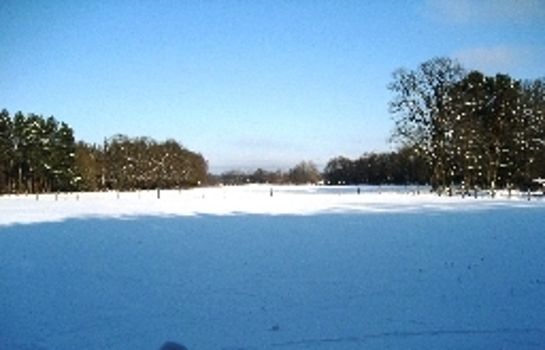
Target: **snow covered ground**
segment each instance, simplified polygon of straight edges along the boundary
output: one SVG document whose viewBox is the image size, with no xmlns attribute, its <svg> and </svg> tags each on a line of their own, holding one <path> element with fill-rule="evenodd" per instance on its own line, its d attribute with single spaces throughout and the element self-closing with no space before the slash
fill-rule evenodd
<svg viewBox="0 0 545 350">
<path fill-rule="evenodd" d="M 527 201 L 523 196 L 487 198 L 438 197 L 430 194 L 413 194 L 414 189 L 363 187 L 359 196 L 354 187 L 276 187 L 258 186 L 162 191 L 159 200 L 155 191 L 127 193 L 96 193 L 0 197 L 0 349 L 158 349 L 167 339 L 184 344 L 189 350 L 280 349 L 544 349 L 545 343 L 545 200 Z"/>
<path fill-rule="evenodd" d="M 178 191 L 178 190 L 160 191 L 160 200 L 155 191 L 56 194 L 0 196 L 0 227 L 4 225 L 57 221 L 73 218 L 124 218 L 142 216 L 177 216 L 216 215 L 260 214 L 269 215 L 306 215 L 338 213 L 372 213 L 440 211 L 480 210 L 501 207 L 541 207 L 545 206 L 542 200 L 527 201 L 525 194 L 515 194 L 510 198 L 504 193 L 500 192 L 496 197 L 482 196 L 478 198 L 457 196 L 451 197 L 444 196 L 440 197 L 425 188 L 388 186 L 361 186 L 359 196 L 356 187 L 346 186 L 281 186 L 250 185 L 237 187 L 202 188 Z"/>
</svg>

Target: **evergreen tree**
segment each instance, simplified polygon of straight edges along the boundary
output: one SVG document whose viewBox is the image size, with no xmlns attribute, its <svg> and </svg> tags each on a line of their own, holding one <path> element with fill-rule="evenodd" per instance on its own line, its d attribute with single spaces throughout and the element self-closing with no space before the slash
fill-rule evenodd
<svg viewBox="0 0 545 350">
<path fill-rule="evenodd" d="M 59 128 L 54 136 L 52 163 L 53 184 L 52 189 L 54 191 L 61 191 L 72 190 L 77 187 L 77 175 L 75 169 L 75 156 L 76 146 L 73 131 L 66 123 L 61 122 Z"/>
<path fill-rule="evenodd" d="M 488 173 L 490 167 L 489 140 L 491 136 L 487 129 L 490 125 L 489 120 L 495 119 L 488 116 L 490 110 L 489 106 L 495 98 L 492 82 L 481 73 L 475 71 L 470 73 L 463 80 L 452 87 L 449 92 L 449 99 L 452 106 L 449 117 L 453 122 L 453 139 L 455 143 L 454 166 L 456 179 L 467 189 L 490 184 Z"/>
<path fill-rule="evenodd" d="M 10 187 L 14 189 L 19 193 L 24 191 L 24 180 L 26 176 L 27 163 L 27 152 L 28 154 L 26 139 L 26 119 L 22 112 L 19 111 L 15 113 L 13 120 L 12 134 L 13 154 L 13 167 L 10 175 L 12 183 Z"/>
<path fill-rule="evenodd" d="M 9 113 L 5 108 L 0 113 L 0 193 L 4 192 L 9 190 L 9 186 L 10 172 L 12 166 L 13 160 L 13 149 L 11 133 L 12 133 L 12 123 L 10 118 Z"/>
<path fill-rule="evenodd" d="M 528 185 L 532 179 L 540 177 L 545 177 L 545 84 L 545 78 L 532 81 L 527 81 L 522 84 L 523 95 L 521 117 L 521 122 L 525 127 L 526 132 L 520 135 L 519 143 L 521 151 L 520 160 L 522 161 L 521 168 L 523 168 L 523 180 Z"/>
</svg>

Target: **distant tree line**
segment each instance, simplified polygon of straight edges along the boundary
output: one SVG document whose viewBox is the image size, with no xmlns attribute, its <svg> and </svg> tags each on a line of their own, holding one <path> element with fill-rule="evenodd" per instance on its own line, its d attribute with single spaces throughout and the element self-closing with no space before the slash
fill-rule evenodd
<svg viewBox="0 0 545 350">
<path fill-rule="evenodd" d="M 324 168 L 323 175 L 324 183 L 330 185 L 343 185 L 366 184 L 378 185 L 385 184 L 426 184 L 429 180 L 429 169 L 424 158 L 420 156 L 413 148 L 405 147 L 396 152 L 372 153 L 365 154 L 354 160 L 341 156 L 331 159 Z"/>
<path fill-rule="evenodd" d="M 265 184 L 317 184 L 322 180 L 322 176 L 316 166 L 313 162 L 302 161 L 286 172 L 281 170 L 273 171 L 269 171 L 259 168 L 253 172 L 245 172 L 233 170 L 225 172 L 219 175 L 213 176 L 211 180 L 213 184 L 234 185 L 238 185 L 250 183 Z"/>
<path fill-rule="evenodd" d="M 341 156 L 331 159 L 321 173 L 314 163 L 303 161 L 286 171 L 279 170 L 269 171 L 259 168 L 254 171 L 246 172 L 233 170 L 225 172 L 219 175 L 212 176 L 212 184 L 239 185 L 251 183 L 264 184 L 292 184 L 296 185 L 305 184 L 343 185 L 370 184 L 378 185 L 383 184 L 426 184 L 429 180 L 429 168 L 424 158 L 417 155 L 413 149 L 406 147 L 396 152 L 374 153 L 367 153 L 354 160 Z"/>
<path fill-rule="evenodd" d="M 530 188 L 533 178 L 545 178 L 545 78 L 521 81 L 504 74 L 489 76 L 477 71 L 467 71 L 457 62 L 448 58 L 435 58 L 420 64 L 415 70 L 401 69 L 394 72 L 389 88 L 393 95 L 389 107 L 395 122 L 391 140 L 399 147 L 395 152 L 367 153 L 354 160 L 342 156 L 331 159 L 321 173 L 312 162 L 302 162 L 285 172 L 259 169 L 253 172 L 232 171 L 214 176 L 207 175 L 207 164 L 202 156 L 187 149 L 174 140 L 160 142 L 144 137 L 132 138 L 122 135 L 115 135 L 100 145 L 75 142 L 73 130 L 65 123 L 39 115 L 17 112 L 12 118 L 5 109 L 0 112 L 0 192 L 33 192 L 79 190 L 121 190 L 182 187 L 193 186 L 206 182 L 231 185 L 248 183 L 293 184 L 321 183 L 330 184 L 429 184 L 437 191 L 459 187 L 467 189 Z"/>
<path fill-rule="evenodd" d="M 177 141 L 171 140 L 160 142 L 145 137 L 133 138 L 118 134 L 106 140 L 100 146 L 75 141 L 73 129 L 63 122 L 59 122 L 52 116 L 47 118 L 33 113 L 25 114 L 18 112 L 11 117 L 8 111 L 4 109 L 0 112 L 0 193 L 34 193 L 58 191 L 101 190 L 122 190 L 160 188 L 174 188 L 195 186 L 205 182 L 207 178 L 207 163 L 202 156 L 183 147 Z"/>
<path fill-rule="evenodd" d="M 392 82 L 389 87 L 394 95 L 389 107 L 395 119 L 394 141 L 413 150 L 416 157 L 424 159 L 429 167 L 429 181 L 434 189 L 440 190 L 456 185 L 468 188 L 510 188 L 514 187 L 527 188 L 534 178 L 545 176 L 544 144 L 545 140 L 545 79 L 521 81 L 504 74 L 489 76 L 477 71 L 468 72 L 455 61 L 448 58 L 436 58 L 423 63 L 413 70 L 400 69 L 394 73 Z"/>
<path fill-rule="evenodd" d="M 545 78 L 521 81 L 504 74 L 489 76 L 477 71 L 467 71 L 457 62 L 448 58 L 436 58 L 423 63 L 413 70 L 400 69 L 393 73 L 393 80 L 389 86 L 393 96 L 389 106 L 395 122 L 391 140 L 399 146 L 395 152 L 367 153 L 356 159 L 351 159 L 341 156 L 331 159 L 321 173 L 305 170 L 305 164 L 300 164 L 286 173 L 258 170 L 253 173 L 228 172 L 219 176 L 222 183 L 233 184 L 250 182 L 263 183 L 313 183 L 321 180 L 326 184 L 429 184 L 438 192 L 456 187 L 464 189 L 531 188 L 533 179 L 545 177 Z"/>
</svg>

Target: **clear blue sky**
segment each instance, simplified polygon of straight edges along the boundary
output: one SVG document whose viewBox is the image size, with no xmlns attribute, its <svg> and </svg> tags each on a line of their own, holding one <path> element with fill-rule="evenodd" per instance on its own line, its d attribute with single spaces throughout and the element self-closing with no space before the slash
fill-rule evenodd
<svg viewBox="0 0 545 350">
<path fill-rule="evenodd" d="M 503 72 L 518 78 L 537 78 L 545 75 L 545 0 L 329 1 L 123 1 L 52 1 L 1 0 L 0 8 L 0 108 L 54 116 L 74 127 L 77 138 L 90 142 L 101 142 L 103 138 L 118 133 L 159 139 L 174 138 L 208 158 L 211 171 L 263 167 L 268 169 L 287 168 L 302 160 L 311 160 L 322 166 L 333 156 L 356 157 L 367 151 L 382 151 L 392 148 L 387 142 L 393 123 L 386 106 L 391 96 L 386 87 L 394 70 L 400 67 L 415 68 L 419 63 L 436 56 L 456 57 L 468 68 L 480 69 L 488 74 Z"/>
</svg>

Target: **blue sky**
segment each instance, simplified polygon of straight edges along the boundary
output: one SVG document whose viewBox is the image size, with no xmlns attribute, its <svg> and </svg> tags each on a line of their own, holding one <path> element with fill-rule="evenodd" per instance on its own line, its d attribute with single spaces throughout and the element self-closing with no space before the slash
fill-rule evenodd
<svg viewBox="0 0 545 350">
<path fill-rule="evenodd" d="M 48 1 L 4 0 L 0 3 L 0 108 L 52 115 L 75 128 L 77 138 L 96 143 L 116 133 L 165 139 L 173 138 L 207 157 L 212 171 L 263 167 L 268 169 L 287 168 L 302 160 L 311 160 L 321 166 L 336 155 L 356 157 L 367 151 L 382 151 L 391 149 L 388 139 L 393 123 L 386 106 L 392 96 L 386 87 L 394 70 L 401 67 L 413 68 L 425 60 L 438 56 L 456 57 L 468 68 L 480 69 L 488 74 L 508 73 L 517 78 L 536 78 L 545 76 L 545 0 L 329 1 L 76 1 Z"/>
</svg>

